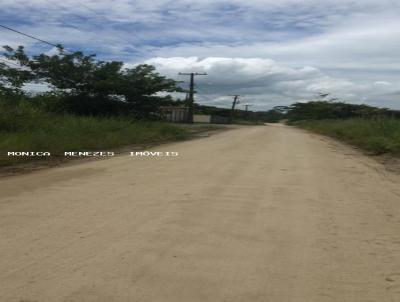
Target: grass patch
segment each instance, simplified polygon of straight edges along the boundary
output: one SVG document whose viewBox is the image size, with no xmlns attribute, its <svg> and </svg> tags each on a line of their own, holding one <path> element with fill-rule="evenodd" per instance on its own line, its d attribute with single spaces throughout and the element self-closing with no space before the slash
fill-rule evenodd
<svg viewBox="0 0 400 302">
<path fill-rule="evenodd" d="M 17 157 L 7 157 L 7 151 L 42 151 L 51 152 L 52 157 L 61 157 L 65 151 L 109 151 L 119 147 L 131 145 L 143 145 L 184 139 L 191 135 L 187 129 L 168 123 L 144 121 L 134 121 L 128 118 L 110 117 L 86 117 L 70 115 L 56 115 L 44 112 L 23 104 L 3 109 L 0 114 L 0 166 L 6 166 L 21 162 L 41 159 L 41 157 Z"/>
<path fill-rule="evenodd" d="M 400 154 L 400 119 L 383 118 L 381 119 L 370 119 L 320 120 L 311 120 L 294 122 L 293 125 L 325 135 L 333 137 L 342 140 L 378 155 L 379 154 L 390 153 L 399 156 Z"/>
</svg>

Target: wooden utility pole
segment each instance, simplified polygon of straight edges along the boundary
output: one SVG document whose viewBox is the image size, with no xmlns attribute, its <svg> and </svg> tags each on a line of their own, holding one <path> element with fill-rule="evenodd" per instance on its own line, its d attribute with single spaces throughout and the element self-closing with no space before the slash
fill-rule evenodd
<svg viewBox="0 0 400 302">
<path fill-rule="evenodd" d="M 248 107 L 253 106 L 250 104 L 245 104 L 245 114 L 247 120 L 248 118 Z"/>
<path fill-rule="evenodd" d="M 240 96 L 241 95 L 230 95 L 234 97 L 232 104 L 230 115 L 230 123 L 234 122 L 233 121 L 234 111 L 236 104 L 240 103 L 239 102 L 239 100 L 238 100 Z"/>
<path fill-rule="evenodd" d="M 189 95 L 188 99 L 187 104 L 189 110 L 188 114 L 188 118 L 187 122 L 189 123 L 193 123 L 193 116 L 194 98 L 194 77 L 198 75 L 208 75 L 205 73 L 179 73 L 179 75 L 189 75 L 190 77 L 190 86 Z"/>
</svg>

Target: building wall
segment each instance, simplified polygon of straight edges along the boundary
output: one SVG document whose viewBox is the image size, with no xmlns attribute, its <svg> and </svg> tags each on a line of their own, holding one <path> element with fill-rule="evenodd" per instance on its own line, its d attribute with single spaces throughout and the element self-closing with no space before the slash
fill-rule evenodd
<svg viewBox="0 0 400 302">
<path fill-rule="evenodd" d="M 210 123 L 211 119 L 211 115 L 206 115 L 194 114 L 193 117 L 193 122 L 202 123 Z"/>
<path fill-rule="evenodd" d="M 174 107 L 170 106 L 172 107 L 162 107 L 161 110 L 163 118 L 168 121 L 178 123 L 183 123 L 187 122 L 188 118 L 188 108 L 186 107 Z"/>
</svg>

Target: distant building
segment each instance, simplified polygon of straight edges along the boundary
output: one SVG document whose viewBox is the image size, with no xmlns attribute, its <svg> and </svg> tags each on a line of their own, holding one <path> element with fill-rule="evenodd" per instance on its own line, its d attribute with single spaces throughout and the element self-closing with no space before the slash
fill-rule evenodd
<svg viewBox="0 0 400 302">
<path fill-rule="evenodd" d="M 195 114 L 193 117 L 193 121 L 196 123 L 203 123 L 222 124 L 229 124 L 230 122 L 230 118 L 225 116 L 213 115 L 207 115 Z"/>
<path fill-rule="evenodd" d="M 189 108 L 184 106 L 164 106 L 160 108 L 160 114 L 163 120 L 175 123 L 189 123 Z M 197 114 L 193 114 L 193 123 L 201 123 L 222 124 L 230 124 L 230 118 L 226 116 Z"/>
<path fill-rule="evenodd" d="M 184 106 L 163 106 L 165 107 L 160 107 L 160 112 L 163 119 L 170 122 L 179 123 L 183 123 L 188 122 L 189 118 L 189 108 Z"/>
<path fill-rule="evenodd" d="M 193 122 L 198 123 L 211 123 L 211 115 L 194 114 L 193 117 Z"/>
</svg>

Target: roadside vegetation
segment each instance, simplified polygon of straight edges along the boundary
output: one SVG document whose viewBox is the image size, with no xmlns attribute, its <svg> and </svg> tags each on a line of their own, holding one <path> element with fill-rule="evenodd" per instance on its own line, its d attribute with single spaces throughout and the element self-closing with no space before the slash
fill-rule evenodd
<svg viewBox="0 0 400 302">
<path fill-rule="evenodd" d="M 111 151 L 115 148 L 132 145 L 146 146 L 166 141 L 179 140 L 189 137 L 194 131 L 161 121 L 157 108 L 182 103 L 178 100 L 173 100 L 168 93 L 182 91 L 175 81 L 162 76 L 156 72 L 153 66 L 143 64 L 128 69 L 120 62 L 115 61 L 109 62 L 100 61 L 93 55 L 86 55 L 81 52 L 69 52 L 59 46 L 57 54 L 51 55 L 43 54 L 33 55 L 27 54 L 23 47 L 13 48 L 5 46 L 4 59 L 0 63 L 0 166 L 12 165 L 17 162 L 23 162 L 50 158 L 44 157 L 7 157 L 7 152 L 50 152 L 56 161 L 66 151 Z M 27 84 L 40 84 L 48 89 L 40 93 L 30 95 L 25 88 Z"/>
<path fill-rule="evenodd" d="M 40 53 L 32 55 L 21 46 L 15 48 L 4 46 L 4 52 L 0 62 L 0 166 L 12 165 L 16 162 L 43 159 L 42 157 L 7 157 L 7 152 L 51 152 L 53 160 L 68 151 L 107 151 L 124 146 L 152 144 L 167 141 L 184 139 L 210 128 L 210 126 L 192 127 L 162 122 L 161 107 L 185 105 L 185 101 L 171 98 L 170 93 L 177 92 L 187 93 L 177 81 L 165 77 L 156 72 L 153 66 L 145 64 L 128 67 L 119 61 L 106 62 L 97 59 L 95 55 L 87 55 L 79 51 L 74 52 L 64 49 L 60 44 L 53 54 Z M 271 113 L 235 110 L 235 119 L 246 124 L 256 124 L 269 119 Z M 195 105 L 195 114 L 216 114 L 222 116 L 230 116 L 230 110 L 209 106 Z M 41 92 L 33 94 L 27 92 L 26 85 L 38 85 L 42 87 Z"/>
<path fill-rule="evenodd" d="M 131 145 L 143 145 L 187 138 L 195 132 L 201 132 L 200 127 L 184 127 L 162 121 L 161 109 L 166 106 L 180 106 L 185 104 L 185 100 L 173 99 L 169 94 L 175 92 L 187 92 L 179 86 L 178 82 L 158 74 L 153 66 L 144 64 L 128 68 L 120 61 L 105 62 L 97 59 L 95 55 L 86 55 L 81 52 L 70 52 L 59 46 L 55 54 L 28 54 L 23 47 L 13 48 L 5 46 L 4 58 L 0 62 L 0 166 L 8 165 L 20 160 L 32 160 L 32 158 L 18 159 L 7 158 L 7 152 L 30 151 L 50 152 L 56 156 L 68 151 L 97 151 Z M 290 124 L 343 140 L 377 154 L 387 153 L 400 154 L 400 111 L 363 105 L 350 104 L 327 98 L 329 94 L 320 94 L 320 99 L 306 103 L 296 103 L 290 106 L 278 106 L 268 111 L 257 112 L 237 109 L 233 113 L 228 109 L 195 104 L 194 110 L 195 114 L 217 115 L 223 117 L 233 117 L 233 122 L 245 125 L 253 125 L 286 121 Z M 39 84 L 47 88 L 40 93 L 32 94 L 27 92 L 26 85 Z"/>
<path fill-rule="evenodd" d="M 305 129 L 342 140 L 366 150 L 376 154 L 391 153 L 396 155 L 400 155 L 400 120 L 390 118 L 368 119 L 352 118 L 354 119 L 338 120 L 331 119 L 329 120 L 313 120 L 299 121 L 293 124 Z"/>
<path fill-rule="evenodd" d="M 274 109 L 266 111 L 247 111 L 240 109 L 235 109 L 232 118 L 233 118 L 232 123 L 236 124 L 247 125 L 260 125 L 266 123 L 277 123 L 285 117 L 285 114 L 276 109 L 279 107 L 275 107 Z M 215 115 L 229 118 L 231 115 L 231 109 L 221 108 L 210 106 L 195 104 L 194 109 L 195 114 Z"/>
<path fill-rule="evenodd" d="M 35 160 L 49 160 L 49 157 L 8 157 L 7 152 L 31 151 L 36 152 L 50 152 L 52 161 L 62 159 L 65 151 L 111 151 L 123 146 L 134 145 L 144 146 L 169 141 L 180 140 L 189 137 L 189 129 L 158 121 L 146 121 L 142 120 L 136 121 L 123 116 L 117 117 L 81 116 L 70 114 L 58 114 L 50 113 L 34 107 L 30 103 L 22 102 L 17 105 L 8 106 L 0 105 L 0 141 L 0 166 L 7 166 L 17 163 Z"/>
<path fill-rule="evenodd" d="M 285 114 L 288 124 L 296 126 L 341 140 L 361 148 L 374 154 L 380 154 L 389 153 L 400 157 L 400 111 L 374 107 L 366 105 L 349 104 L 342 102 L 320 100 L 318 101 L 303 103 L 297 103 L 287 107 L 282 107 L 278 109 Z"/>
</svg>

